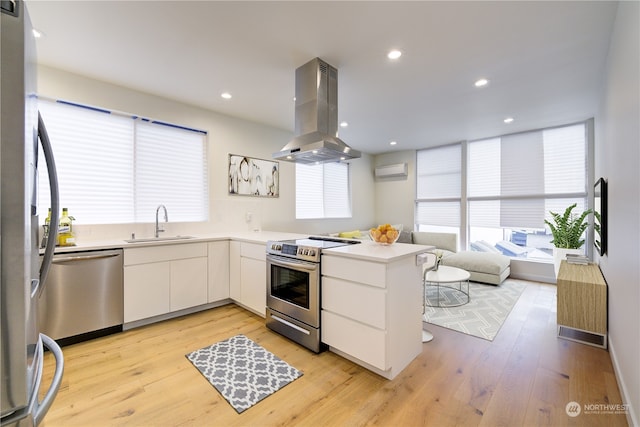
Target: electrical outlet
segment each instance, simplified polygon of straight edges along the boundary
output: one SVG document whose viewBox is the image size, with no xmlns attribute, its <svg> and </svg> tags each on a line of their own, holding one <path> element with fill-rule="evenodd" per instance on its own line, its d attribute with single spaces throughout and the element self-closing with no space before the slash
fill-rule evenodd
<svg viewBox="0 0 640 427">
<path fill-rule="evenodd" d="M 250 223 L 252 220 L 253 214 L 251 212 L 247 212 L 245 215 L 245 219 L 247 223 Z"/>
</svg>

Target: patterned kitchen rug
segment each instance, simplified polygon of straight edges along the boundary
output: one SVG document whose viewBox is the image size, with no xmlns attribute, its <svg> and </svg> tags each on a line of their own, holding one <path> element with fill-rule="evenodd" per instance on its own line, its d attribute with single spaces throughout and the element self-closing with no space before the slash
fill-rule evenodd
<svg viewBox="0 0 640 427">
<path fill-rule="evenodd" d="M 241 413 L 268 396 L 303 375 L 301 371 L 294 368 L 273 354 L 243 335 L 237 335 L 228 339 L 185 355 L 192 363 L 237 412 Z"/>
<path fill-rule="evenodd" d="M 526 282 L 513 279 L 508 279 L 498 286 L 481 284 L 474 282 L 470 282 L 469 286 L 471 301 L 467 304 L 456 307 L 443 308 L 426 306 L 423 321 L 491 341 L 495 338 L 501 327 L 522 293 L 526 286 Z M 440 296 L 442 305 L 461 303 L 467 299 L 465 295 L 440 286 Z M 434 287 L 429 286 L 427 290 L 426 297 L 431 304 L 435 305 L 437 296 Z"/>
</svg>

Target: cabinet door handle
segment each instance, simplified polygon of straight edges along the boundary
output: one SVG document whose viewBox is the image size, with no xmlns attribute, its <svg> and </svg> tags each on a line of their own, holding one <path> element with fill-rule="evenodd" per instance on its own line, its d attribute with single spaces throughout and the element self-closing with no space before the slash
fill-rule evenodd
<svg viewBox="0 0 640 427">
<path fill-rule="evenodd" d="M 282 257 L 271 255 L 267 256 L 267 264 L 273 265 L 295 269 L 309 271 L 314 271 L 318 270 L 318 264 L 298 262 L 293 262 L 289 261 L 289 258 Z"/>
<path fill-rule="evenodd" d="M 292 323 L 278 317 L 272 314 L 271 318 L 277 321 L 295 329 L 307 335 L 310 335 L 310 331 L 309 331 L 298 326 Z"/>
</svg>

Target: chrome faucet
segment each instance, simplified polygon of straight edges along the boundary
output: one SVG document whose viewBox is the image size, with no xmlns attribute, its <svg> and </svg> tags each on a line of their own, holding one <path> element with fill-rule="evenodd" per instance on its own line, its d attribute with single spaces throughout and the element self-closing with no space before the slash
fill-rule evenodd
<svg viewBox="0 0 640 427">
<path fill-rule="evenodd" d="M 161 228 L 159 224 L 158 218 L 161 207 L 164 211 L 164 221 L 168 223 L 168 216 L 166 207 L 163 205 L 159 205 L 156 210 L 155 221 L 155 237 L 158 238 L 160 232 L 165 232 L 164 228 Z"/>
</svg>

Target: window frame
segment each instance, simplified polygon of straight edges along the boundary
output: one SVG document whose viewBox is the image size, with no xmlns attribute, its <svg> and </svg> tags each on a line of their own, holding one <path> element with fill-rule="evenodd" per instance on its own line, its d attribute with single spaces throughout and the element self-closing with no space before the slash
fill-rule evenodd
<svg viewBox="0 0 640 427">
<path fill-rule="evenodd" d="M 471 143 L 492 139 L 492 138 L 484 138 L 471 141 L 460 141 L 461 147 L 461 173 L 460 222 L 458 232 L 461 248 L 468 248 L 471 244 L 469 237 L 471 231 L 469 210 L 471 203 L 476 202 L 499 200 L 510 200 L 543 198 L 545 200 L 565 200 L 573 198 L 584 200 L 584 209 L 592 208 L 592 189 L 589 184 L 593 179 L 594 175 L 593 166 L 594 145 L 593 138 L 593 119 L 581 121 L 540 129 L 531 130 L 498 136 L 493 138 L 498 138 L 532 132 L 543 132 L 578 125 L 584 125 L 585 153 L 584 168 L 585 172 L 584 191 L 532 194 L 520 195 L 484 196 L 473 196 L 468 194 L 469 162 L 468 150 Z M 421 224 L 419 220 L 418 211 L 421 203 L 452 201 L 456 198 L 440 199 L 418 198 L 419 175 L 417 171 L 416 176 L 416 196 L 414 208 L 415 228 L 420 231 L 438 231 L 451 232 L 451 230 L 437 230 L 437 227 Z M 589 243 L 593 237 L 592 227 L 589 227 L 587 237 L 587 241 L 584 247 L 590 257 L 593 249 Z M 448 144 L 416 151 L 416 171 L 420 167 L 418 163 L 418 152 L 445 147 L 452 144 Z M 544 219 L 549 219 L 550 215 L 545 205 Z M 536 262 L 530 259 L 523 259 L 523 261 Z"/>
</svg>

